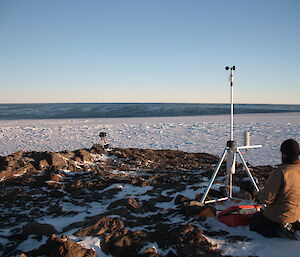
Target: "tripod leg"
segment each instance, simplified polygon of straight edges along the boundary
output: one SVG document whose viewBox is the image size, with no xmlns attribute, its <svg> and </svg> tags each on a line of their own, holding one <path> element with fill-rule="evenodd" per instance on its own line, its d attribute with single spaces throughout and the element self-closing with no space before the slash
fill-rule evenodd
<svg viewBox="0 0 300 257">
<path fill-rule="evenodd" d="M 224 159 L 227 152 L 227 148 L 226 148 L 223 153 L 221 158 L 220 158 L 215 170 L 213 174 L 205 191 L 202 197 L 201 202 L 201 203 L 205 203 L 204 202 L 211 187 L 218 172 Z"/>
<path fill-rule="evenodd" d="M 225 186 L 227 194 L 227 195 L 229 199 L 232 198 L 232 184 L 233 178 L 232 174 L 228 174 L 225 182 Z"/>
<path fill-rule="evenodd" d="M 248 168 L 244 158 L 243 157 L 239 149 L 237 149 L 237 151 L 240 157 L 247 172 L 248 176 L 249 176 L 254 187 L 257 192 L 259 192 L 259 189 L 249 169 Z"/>
</svg>

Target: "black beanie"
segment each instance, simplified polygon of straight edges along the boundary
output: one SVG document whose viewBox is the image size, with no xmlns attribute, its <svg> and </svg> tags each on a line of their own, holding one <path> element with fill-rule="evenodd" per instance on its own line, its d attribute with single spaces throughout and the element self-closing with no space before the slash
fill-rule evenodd
<svg viewBox="0 0 300 257">
<path fill-rule="evenodd" d="M 296 156 L 300 155 L 300 152 L 299 145 L 296 141 L 292 139 L 287 139 L 289 140 L 286 140 L 281 144 L 280 151 L 284 154 L 288 156 Z"/>
</svg>

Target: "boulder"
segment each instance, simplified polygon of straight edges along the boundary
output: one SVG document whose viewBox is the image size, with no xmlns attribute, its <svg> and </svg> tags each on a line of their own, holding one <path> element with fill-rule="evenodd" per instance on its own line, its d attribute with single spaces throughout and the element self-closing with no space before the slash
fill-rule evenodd
<svg viewBox="0 0 300 257">
<path fill-rule="evenodd" d="M 61 211 L 63 211 L 61 206 L 58 204 L 58 203 L 54 205 L 50 205 L 47 210 L 49 214 L 59 214 L 63 212 Z"/>
<path fill-rule="evenodd" d="M 210 197 L 215 198 L 219 198 L 226 197 L 226 196 L 225 192 L 221 189 L 219 190 L 221 191 L 210 188 L 208 195 Z"/>
<path fill-rule="evenodd" d="M 116 257 L 121 257 L 125 256 L 136 257 L 140 256 L 139 252 L 142 247 L 144 243 L 144 241 L 147 236 L 146 232 L 140 231 L 134 231 L 134 232 L 125 229 L 121 231 L 116 233 L 114 233 L 105 235 L 104 240 L 102 244 L 102 248 L 105 253 L 108 253 Z"/>
<path fill-rule="evenodd" d="M 28 235 L 34 234 L 32 235 L 45 236 L 50 236 L 56 232 L 55 228 L 52 225 L 48 224 L 41 224 L 37 222 L 32 222 L 23 226 L 23 231 L 22 233 L 27 239 Z"/>
<path fill-rule="evenodd" d="M 50 173 L 50 180 L 52 181 L 61 182 L 63 180 L 63 176 L 59 174 L 54 173 Z"/>
<path fill-rule="evenodd" d="M 44 160 L 40 160 L 38 163 L 38 169 L 40 170 L 44 170 L 48 168 L 49 166 L 49 162 L 48 164 L 47 160 L 43 159 Z"/>
<path fill-rule="evenodd" d="M 216 211 L 215 207 L 207 205 L 204 205 L 203 203 L 196 201 L 190 201 L 189 204 L 188 202 L 184 208 L 184 211 L 187 216 L 194 215 L 198 216 L 199 217 L 215 217 L 216 215 Z"/>
<path fill-rule="evenodd" d="M 0 160 L 0 173 L 1 171 L 5 172 L 9 172 L 4 176 L 2 173 L 3 177 L 11 178 L 10 177 L 8 173 L 12 172 L 16 174 L 16 170 L 20 170 L 25 166 L 27 162 L 22 158 L 24 153 L 24 151 L 21 151 L 14 153 L 5 157 L 1 157 Z"/>
<path fill-rule="evenodd" d="M 178 205 L 186 202 L 192 200 L 187 197 L 183 195 L 179 194 L 178 194 L 175 199 L 175 204 Z"/>
<path fill-rule="evenodd" d="M 61 168 L 67 165 L 67 162 L 65 158 L 58 153 L 52 153 L 50 154 L 51 158 L 51 162 L 50 162 L 52 166 L 53 166 L 57 169 Z"/>
<path fill-rule="evenodd" d="M 124 224 L 122 220 L 117 218 L 106 217 L 102 217 L 104 218 L 101 218 L 91 225 L 82 229 L 78 230 L 75 235 L 80 237 L 89 236 L 99 236 L 105 233 L 110 233 L 122 230 L 124 229 Z"/>
<path fill-rule="evenodd" d="M 10 179 L 17 178 L 21 176 L 26 173 L 30 173 L 31 174 L 36 171 L 35 167 L 30 163 L 22 163 L 20 166 L 20 162 L 16 161 L 13 167 L 5 167 L 5 169 L 0 171 L 0 180 L 6 179 Z"/>
<path fill-rule="evenodd" d="M 14 156 L 7 156 L 5 159 L 5 163 L 7 167 L 10 167 L 17 166 L 17 159 L 14 158 Z"/>
<path fill-rule="evenodd" d="M 189 257 L 202 256 L 216 256 L 221 257 L 222 255 L 219 250 L 215 249 L 215 247 L 210 243 L 207 240 L 203 235 L 203 231 L 198 229 L 198 228 L 190 224 L 188 225 L 182 225 L 170 232 L 175 235 L 178 252 L 177 252 L 179 256 Z"/>
<path fill-rule="evenodd" d="M 90 152 L 93 153 L 103 154 L 107 152 L 106 151 L 104 147 L 99 144 L 94 144 L 91 149 Z"/>
<path fill-rule="evenodd" d="M 62 155 L 68 159 L 70 159 L 74 157 L 75 155 L 75 153 L 71 151 L 66 151 L 68 150 L 61 152 Z"/>
<path fill-rule="evenodd" d="M 135 198 L 126 198 L 122 199 L 112 202 L 108 207 L 109 210 L 112 209 L 120 207 L 124 207 L 123 206 L 127 208 L 131 211 L 137 213 L 141 213 L 142 211 L 142 209 L 139 203 L 139 200 Z"/>
<path fill-rule="evenodd" d="M 76 150 L 75 152 L 76 156 L 80 158 L 83 161 L 91 161 L 93 159 L 91 155 L 87 150 L 82 149 L 80 150 Z"/>
<path fill-rule="evenodd" d="M 53 235 L 48 239 L 45 244 L 41 246 L 38 250 L 32 251 L 29 254 L 29 256 L 39 256 L 60 257 L 97 257 L 97 255 L 95 251 L 91 249 L 88 249 L 84 248 L 79 244 L 74 241 L 69 239 L 66 237 L 62 236 L 61 238 L 55 235 Z"/>
<path fill-rule="evenodd" d="M 34 160 L 34 164 L 37 169 L 39 169 L 43 170 L 48 167 L 51 162 L 51 152 L 41 152 L 31 151 L 33 152 L 28 152 L 23 155 L 30 158 L 32 158 Z"/>
<path fill-rule="evenodd" d="M 34 208 L 30 210 L 29 214 L 35 217 L 40 217 L 42 214 L 41 210 L 38 208 Z"/>
<path fill-rule="evenodd" d="M 82 162 L 82 160 L 79 156 L 75 156 L 74 159 L 75 162 Z"/>
<path fill-rule="evenodd" d="M 158 253 L 158 251 L 156 247 L 153 246 L 153 247 L 146 248 L 143 252 L 143 255 L 146 256 L 152 256 L 150 257 L 155 256 L 160 256 L 156 254 Z"/>
<path fill-rule="evenodd" d="M 203 207 L 204 205 L 204 204 L 198 201 L 192 200 L 193 201 L 188 201 L 186 205 L 189 206 L 198 206 Z"/>
</svg>

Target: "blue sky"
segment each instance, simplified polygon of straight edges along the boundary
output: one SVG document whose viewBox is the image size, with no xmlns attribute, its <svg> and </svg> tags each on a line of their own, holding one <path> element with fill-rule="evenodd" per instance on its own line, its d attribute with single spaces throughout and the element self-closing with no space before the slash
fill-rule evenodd
<svg viewBox="0 0 300 257">
<path fill-rule="evenodd" d="M 229 101 L 228 74 L 223 67 L 233 65 L 237 67 L 235 75 L 235 103 L 271 103 L 300 104 L 300 1 L 294 0 L 213 0 L 209 1 L 193 0 L 118 0 L 105 1 L 27 0 L 0 0 L 0 103 L 63 102 L 183 102 L 206 103 L 225 103 Z"/>
</svg>

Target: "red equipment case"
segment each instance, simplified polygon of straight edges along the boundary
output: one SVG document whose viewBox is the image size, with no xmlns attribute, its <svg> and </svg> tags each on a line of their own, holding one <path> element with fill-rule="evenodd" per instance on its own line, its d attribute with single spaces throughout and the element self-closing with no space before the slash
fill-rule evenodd
<svg viewBox="0 0 300 257">
<path fill-rule="evenodd" d="M 237 206 L 233 206 L 226 209 L 220 212 L 217 217 L 222 222 L 229 226 L 242 226 L 249 225 L 250 219 L 256 212 L 260 211 L 261 207 L 261 205 L 241 205 Z"/>
</svg>

